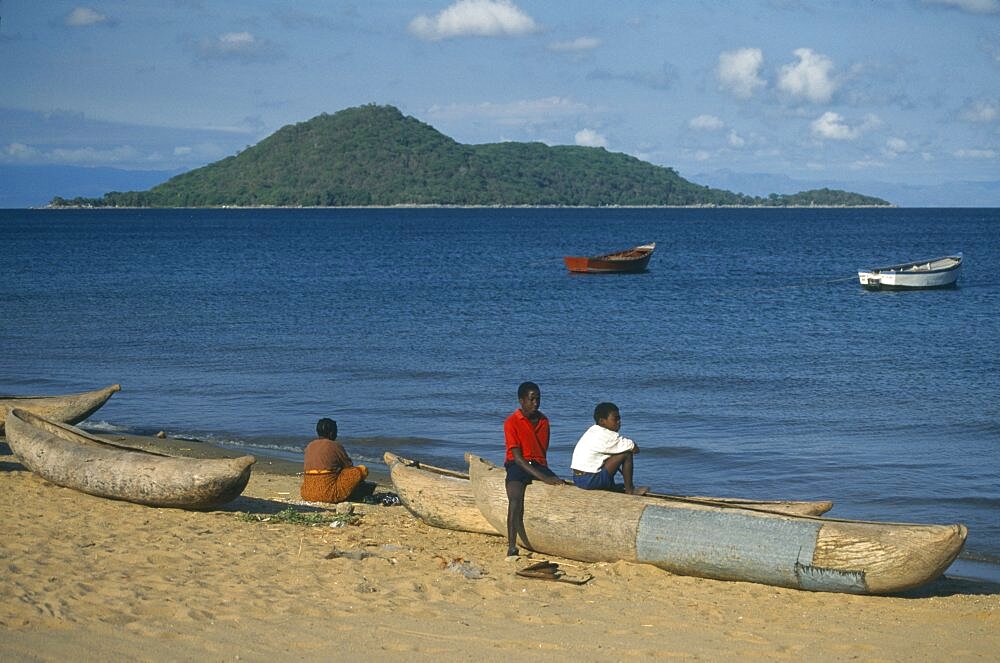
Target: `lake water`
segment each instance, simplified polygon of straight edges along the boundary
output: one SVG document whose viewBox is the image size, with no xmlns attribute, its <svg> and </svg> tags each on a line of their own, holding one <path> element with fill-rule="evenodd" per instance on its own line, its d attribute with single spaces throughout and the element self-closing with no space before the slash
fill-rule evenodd
<svg viewBox="0 0 1000 663">
<path fill-rule="evenodd" d="M 459 469 L 466 449 L 499 462 L 503 453 L 502 421 L 516 406 L 516 386 L 528 379 L 538 382 L 553 431 L 550 465 L 565 478 L 574 441 L 590 424 L 595 403 L 611 400 L 621 407 L 624 433 L 640 442 L 636 481 L 670 493 L 835 500 L 831 516 L 890 521 L 965 522 L 971 533 L 958 568 L 967 574 L 1000 575 L 1000 275 L 1000 209 L 610 209 L 371 209 L 363 210 L 0 210 L 4 254 L 0 266 L 0 393 L 66 393 L 122 382 L 123 389 L 85 425 L 99 430 L 164 431 L 297 460 L 321 416 L 334 417 L 354 461 L 379 464 L 384 450 Z M 966 255 L 958 288 L 943 291 L 867 292 L 857 284 L 856 269 L 956 252 Z M 606 252 L 650 241 L 658 242 L 648 272 L 634 275 L 572 275 L 563 268 L 562 257 Z"/>
</svg>

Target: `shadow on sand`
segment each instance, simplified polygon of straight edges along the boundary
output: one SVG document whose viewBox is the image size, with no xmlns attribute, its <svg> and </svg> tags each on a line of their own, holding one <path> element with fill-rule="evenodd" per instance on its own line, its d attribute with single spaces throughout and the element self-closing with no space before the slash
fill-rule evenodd
<svg viewBox="0 0 1000 663">
<path fill-rule="evenodd" d="M 893 595 L 900 598 L 908 598 L 919 599 L 960 595 L 1000 595 L 1000 583 L 973 578 L 943 576 L 936 580 L 917 588 Z"/>
</svg>

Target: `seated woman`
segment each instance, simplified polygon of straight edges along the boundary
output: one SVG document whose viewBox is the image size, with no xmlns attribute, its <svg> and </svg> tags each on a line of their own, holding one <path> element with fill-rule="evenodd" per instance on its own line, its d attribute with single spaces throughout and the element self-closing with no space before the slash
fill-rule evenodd
<svg viewBox="0 0 1000 663">
<path fill-rule="evenodd" d="M 304 477 L 300 493 L 303 500 L 322 502 L 337 503 L 346 501 L 368 475 L 368 469 L 363 465 L 355 466 L 342 445 L 336 439 L 338 431 L 336 422 L 328 418 L 321 418 L 316 427 L 318 438 L 308 444 L 304 453 Z"/>
</svg>

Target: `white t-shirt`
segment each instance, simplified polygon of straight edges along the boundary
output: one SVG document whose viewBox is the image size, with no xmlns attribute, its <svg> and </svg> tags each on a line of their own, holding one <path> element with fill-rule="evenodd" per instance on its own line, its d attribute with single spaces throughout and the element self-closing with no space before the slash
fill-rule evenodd
<svg viewBox="0 0 1000 663">
<path fill-rule="evenodd" d="M 579 439 L 574 449 L 571 462 L 571 469 L 592 473 L 599 471 L 607 457 L 622 452 L 634 449 L 636 445 L 632 440 L 623 436 L 616 432 L 594 423 Z"/>
</svg>

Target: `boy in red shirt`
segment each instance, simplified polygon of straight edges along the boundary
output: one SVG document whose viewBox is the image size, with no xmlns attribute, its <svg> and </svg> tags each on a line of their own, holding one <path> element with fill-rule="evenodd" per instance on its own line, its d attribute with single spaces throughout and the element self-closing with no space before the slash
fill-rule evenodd
<svg viewBox="0 0 1000 663">
<path fill-rule="evenodd" d="M 506 489 L 508 500 L 507 526 L 508 542 L 508 557 L 518 556 L 516 541 L 518 532 L 526 542 L 523 521 L 525 487 L 535 479 L 551 485 L 564 484 L 547 466 L 546 454 L 549 444 L 549 420 L 540 410 L 540 390 L 537 384 L 530 382 L 523 382 L 517 391 L 520 407 L 507 418 L 504 424 L 505 446 Z"/>
</svg>

